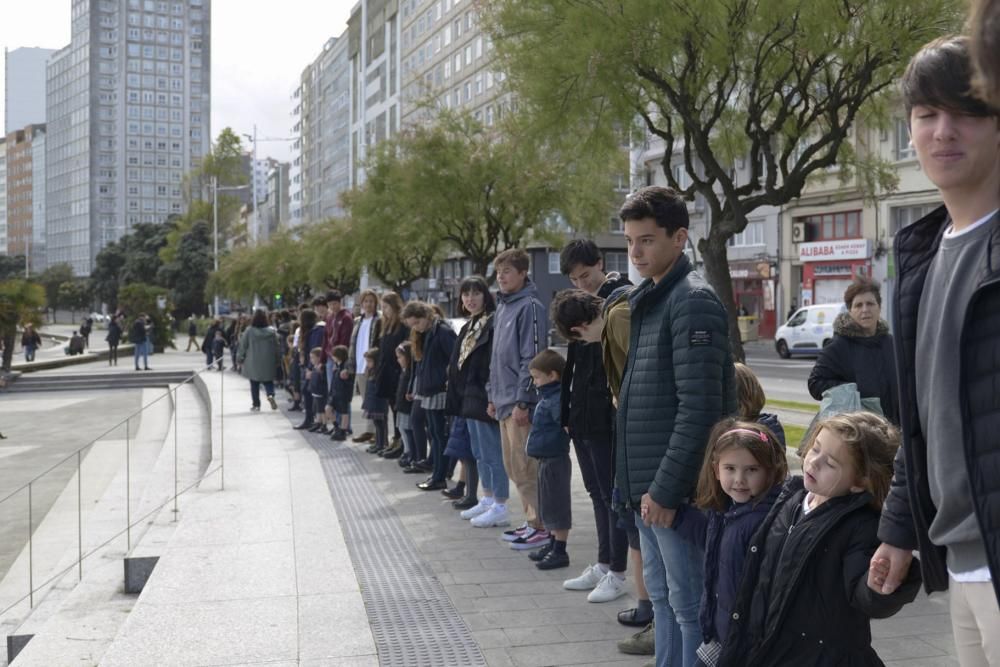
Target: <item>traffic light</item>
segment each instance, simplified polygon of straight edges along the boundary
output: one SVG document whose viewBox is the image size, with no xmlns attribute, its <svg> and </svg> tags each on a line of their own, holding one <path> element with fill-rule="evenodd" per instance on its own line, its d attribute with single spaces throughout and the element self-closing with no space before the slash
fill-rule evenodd
<svg viewBox="0 0 1000 667">
<path fill-rule="evenodd" d="M 278 308 L 282 307 L 282 296 L 279 292 L 274 295 L 274 308 Z"/>
</svg>

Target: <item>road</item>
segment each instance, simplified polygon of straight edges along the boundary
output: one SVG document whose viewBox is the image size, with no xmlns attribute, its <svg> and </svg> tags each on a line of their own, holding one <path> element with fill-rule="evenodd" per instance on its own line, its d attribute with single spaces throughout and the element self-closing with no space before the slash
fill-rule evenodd
<svg viewBox="0 0 1000 667">
<path fill-rule="evenodd" d="M 769 340 L 746 344 L 747 363 L 758 377 L 768 398 L 818 404 L 808 393 L 807 382 L 809 374 L 815 363 L 815 357 L 798 357 L 786 360 L 780 358 L 774 349 L 773 342 Z"/>
</svg>

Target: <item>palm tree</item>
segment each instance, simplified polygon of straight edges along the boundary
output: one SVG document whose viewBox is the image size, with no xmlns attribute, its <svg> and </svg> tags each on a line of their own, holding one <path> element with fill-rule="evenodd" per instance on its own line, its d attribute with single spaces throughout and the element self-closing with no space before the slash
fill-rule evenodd
<svg viewBox="0 0 1000 667">
<path fill-rule="evenodd" d="M 43 287 L 34 283 L 19 279 L 0 282 L 0 338 L 3 342 L 2 372 L 7 373 L 11 370 L 13 353 L 17 332 L 17 326 L 22 322 L 27 321 L 38 322 L 38 309 L 46 305 L 45 291 Z"/>
</svg>

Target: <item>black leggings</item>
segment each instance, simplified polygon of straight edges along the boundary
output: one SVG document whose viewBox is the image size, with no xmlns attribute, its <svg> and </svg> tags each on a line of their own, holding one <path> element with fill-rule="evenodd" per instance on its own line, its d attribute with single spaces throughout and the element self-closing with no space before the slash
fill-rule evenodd
<svg viewBox="0 0 1000 667">
<path fill-rule="evenodd" d="M 118 344 L 109 344 L 109 365 L 117 365 L 118 357 Z"/>
<path fill-rule="evenodd" d="M 611 498 L 613 461 L 613 449 L 610 440 L 573 438 L 578 465 L 587 491 L 592 501 L 598 537 L 598 563 L 609 564 L 611 571 L 624 572 L 627 566 L 628 550 L 628 537 L 625 531 L 618 526 L 618 515 L 612 508 Z"/>
</svg>

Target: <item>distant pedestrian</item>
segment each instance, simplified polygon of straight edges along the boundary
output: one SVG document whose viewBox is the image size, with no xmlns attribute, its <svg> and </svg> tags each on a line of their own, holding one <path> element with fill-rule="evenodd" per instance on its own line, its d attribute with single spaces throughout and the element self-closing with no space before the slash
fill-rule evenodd
<svg viewBox="0 0 1000 667">
<path fill-rule="evenodd" d="M 147 331 L 145 315 L 140 314 L 134 321 L 130 328 L 129 337 L 129 342 L 133 344 L 135 370 L 151 370 L 148 365 Z M 139 364 L 140 357 L 143 361 L 143 369 L 140 369 Z"/>
<path fill-rule="evenodd" d="M 24 352 L 26 362 L 34 362 L 36 351 L 41 345 L 41 338 L 31 323 L 26 323 L 24 329 L 22 336 L 22 345 Z"/>
<path fill-rule="evenodd" d="M 119 317 L 112 317 L 109 322 L 108 331 L 106 338 L 109 348 L 109 354 L 108 356 L 109 366 L 113 365 L 116 366 L 118 359 L 118 349 L 123 333 Z"/>
<path fill-rule="evenodd" d="M 84 345 L 85 347 L 84 338 L 80 331 L 73 331 L 68 346 L 67 351 L 70 356 L 80 355 L 84 353 Z"/>
<path fill-rule="evenodd" d="M 201 349 L 205 356 L 205 366 L 210 369 L 214 363 L 214 356 L 213 345 L 215 338 L 215 333 L 222 330 L 222 324 L 221 319 L 216 318 L 209 327 L 202 342 Z"/>
<path fill-rule="evenodd" d="M 786 321 L 790 320 L 797 311 L 798 307 L 794 298 L 791 302 L 791 304 L 786 316 Z"/>
<path fill-rule="evenodd" d="M 261 406 L 260 397 L 260 384 L 264 385 L 266 396 L 272 410 L 276 410 L 274 381 L 278 371 L 280 359 L 278 335 L 273 328 L 269 326 L 266 313 L 258 308 L 253 315 L 251 326 L 247 328 L 240 340 L 238 350 L 237 359 L 243 369 L 243 375 L 250 381 L 252 404 L 252 411 L 259 411 Z"/>
<path fill-rule="evenodd" d="M 146 333 L 146 354 L 150 356 L 154 355 L 155 326 L 154 321 L 150 316 L 146 315 L 145 317 Z"/>
<path fill-rule="evenodd" d="M 188 328 L 188 332 L 189 340 L 185 351 L 189 352 L 193 346 L 197 352 L 198 348 L 197 337 L 197 324 L 193 315 L 189 317 Z"/>
<path fill-rule="evenodd" d="M 86 317 L 80 327 L 80 334 L 83 340 L 83 344 L 85 348 L 89 349 L 89 337 L 92 332 L 93 326 L 93 319 L 90 317 Z"/>
<path fill-rule="evenodd" d="M 219 328 L 215 333 L 212 343 L 212 349 L 213 357 L 217 366 L 218 371 L 224 371 L 223 361 L 225 353 L 226 343 L 226 339 L 223 331 Z"/>
</svg>

